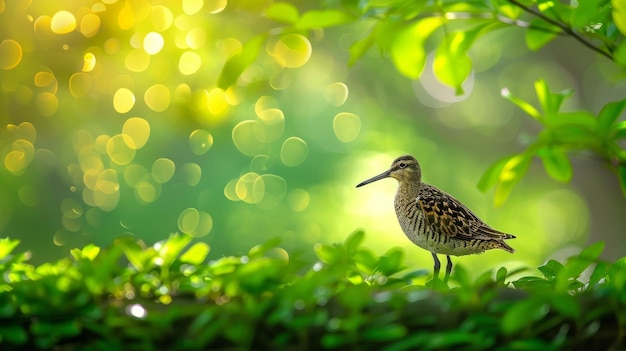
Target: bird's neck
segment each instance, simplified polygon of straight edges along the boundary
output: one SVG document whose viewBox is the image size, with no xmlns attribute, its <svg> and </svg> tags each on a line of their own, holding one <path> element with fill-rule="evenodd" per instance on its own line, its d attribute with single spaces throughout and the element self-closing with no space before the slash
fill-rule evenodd
<svg viewBox="0 0 626 351">
<path fill-rule="evenodd" d="M 414 180 L 416 181 L 399 182 L 398 190 L 397 192 L 398 196 L 402 196 L 408 199 L 414 199 L 418 197 L 422 187 L 423 183 L 418 180 Z"/>
</svg>

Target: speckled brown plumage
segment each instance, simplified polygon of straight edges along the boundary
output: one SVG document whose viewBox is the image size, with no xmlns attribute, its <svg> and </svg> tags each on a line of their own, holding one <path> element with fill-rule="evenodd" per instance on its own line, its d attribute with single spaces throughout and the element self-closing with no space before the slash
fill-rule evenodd
<svg viewBox="0 0 626 351">
<path fill-rule="evenodd" d="M 431 252 L 435 263 L 435 277 L 439 274 L 440 264 L 436 254 L 445 254 L 447 258 L 446 274 L 444 280 L 446 282 L 453 266 L 449 256 L 456 256 L 481 253 L 491 249 L 502 249 L 511 253 L 515 251 L 503 240 L 515 238 L 515 236 L 498 231 L 490 227 L 459 201 L 450 195 L 433 186 L 421 182 L 421 169 L 416 159 L 409 155 L 398 157 L 392 164 L 390 169 L 357 185 L 359 187 L 384 178 L 391 177 L 397 179 L 399 185 L 395 200 L 395 209 L 401 227 L 409 239 L 418 246 Z"/>
</svg>

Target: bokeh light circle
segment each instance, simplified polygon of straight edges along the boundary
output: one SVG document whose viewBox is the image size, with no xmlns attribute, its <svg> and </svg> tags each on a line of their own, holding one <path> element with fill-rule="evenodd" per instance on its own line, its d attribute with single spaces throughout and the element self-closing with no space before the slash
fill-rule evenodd
<svg viewBox="0 0 626 351">
<path fill-rule="evenodd" d="M 361 127 L 361 120 L 357 115 L 350 113 L 343 112 L 336 115 L 333 121 L 333 130 L 337 139 L 345 143 L 350 142 L 356 139 L 359 134 Z"/>
<path fill-rule="evenodd" d="M 210 150 L 213 144 L 213 139 L 212 135 L 208 132 L 201 129 L 197 129 L 190 133 L 189 138 L 189 145 L 192 152 L 196 155 L 201 155 L 205 154 L 209 150 Z"/>
<path fill-rule="evenodd" d="M 281 160 L 284 165 L 289 167 L 293 167 L 298 165 L 305 161 L 308 156 L 308 146 L 306 142 L 302 139 L 297 137 L 291 137 L 286 139 L 282 145 L 280 154 Z"/>
</svg>

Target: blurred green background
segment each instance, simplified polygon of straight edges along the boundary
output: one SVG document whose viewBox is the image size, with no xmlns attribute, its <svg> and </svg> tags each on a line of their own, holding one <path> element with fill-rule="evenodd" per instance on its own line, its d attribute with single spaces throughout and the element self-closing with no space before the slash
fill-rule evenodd
<svg viewBox="0 0 626 351">
<path fill-rule="evenodd" d="M 564 109 L 585 108 L 595 112 L 605 103 L 625 96 L 626 86 L 611 80 L 617 73 L 611 64 L 571 40 L 559 39 L 537 53 L 526 50 L 523 34 L 511 28 L 486 36 L 469 51 L 475 66 L 462 97 L 436 81 L 428 66 L 418 82 L 401 77 L 386 57 L 373 50 L 352 67 L 348 67 L 348 48 L 367 31 L 367 23 L 310 32 L 308 38 L 297 33 L 257 37 L 277 26 L 261 14 L 270 1 L 185 0 L 181 1 L 86 1 L 0 0 L 0 235 L 20 239 L 36 264 L 65 256 L 70 248 L 92 243 L 105 246 L 124 233 L 131 233 L 149 244 L 183 231 L 211 244 L 211 258 L 244 253 L 252 246 L 279 236 L 287 252 L 311 253 L 313 244 L 339 242 L 359 227 L 367 231 L 366 244 L 380 254 L 397 245 L 406 248 L 409 266 L 431 268 L 431 254 L 412 245 L 399 228 L 392 205 L 396 184 L 390 179 L 355 190 L 355 184 L 385 170 L 396 156 L 409 153 L 420 160 L 425 181 L 453 194 L 493 227 L 516 235 L 514 255 L 495 251 L 456 260 L 480 273 L 495 266 L 538 265 L 549 257 L 562 259 L 591 242 L 606 240 L 605 259 L 622 257 L 626 207 L 617 179 L 599 162 L 583 153 L 574 158 L 574 179 L 570 185 L 554 183 L 536 161 L 503 207 L 493 208 L 492 193 L 481 193 L 475 186 L 486 168 L 500 158 L 524 148 L 540 127 L 499 95 L 502 88 L 534 102 L 533 82 L 542 77 L 556 90 L 572 87 L 577 91 Z M 251 40 L 264 40 L 261 54 L 226 91 L 218 88 L 218 78 L 226 60 Z"/>
</svg>

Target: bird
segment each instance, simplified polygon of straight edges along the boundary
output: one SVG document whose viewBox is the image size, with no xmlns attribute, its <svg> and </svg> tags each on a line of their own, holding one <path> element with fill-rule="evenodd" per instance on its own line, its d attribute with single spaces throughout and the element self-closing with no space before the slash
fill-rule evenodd
<svg viewBox="0 0 626 351">
<path fill-rule="evenodd" d="M 453 266 L 450 256 L 459 256 L 473 254 L 478 254 L 491 249 L 501 249 L 513 254 L 515 250 L 503 240 L 516 238 L 516 236 L 493 229 L 483 221 L 457 199 L 434 186 L 422 182 L 422 175 L 420 166 L 416 158 L 410 155 L 404 155 L 394 160 L 388 170 L 356 185 L 357 188 L 385 178 L 394 178 L 399 182 L 394 202 L 395 211 L 400 225 L 405 235 L 416 245 L 432 253 L 434 264 L 434 275 L 433 280 L 438 280 L 441 264 L 436 254 L 446 254 L 447 262 L 444 283 L 448 281 Z"/>
</svg>

